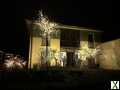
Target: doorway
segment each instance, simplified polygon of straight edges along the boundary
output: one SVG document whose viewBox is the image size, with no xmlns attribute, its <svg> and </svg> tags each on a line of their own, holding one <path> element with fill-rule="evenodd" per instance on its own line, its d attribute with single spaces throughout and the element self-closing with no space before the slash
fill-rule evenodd
<svg viewBox="0 0 120 90">
<path fill-rule="evenodd" d="M 67 66 L 74 66 L 75 64 L 74 52 L 67 52 Z"/>
</svg>

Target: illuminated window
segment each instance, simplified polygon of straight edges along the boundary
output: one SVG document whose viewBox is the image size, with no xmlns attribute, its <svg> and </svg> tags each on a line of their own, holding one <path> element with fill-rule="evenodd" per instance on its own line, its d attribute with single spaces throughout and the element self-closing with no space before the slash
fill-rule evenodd
<svg viewBox="0 0 120 90">
<path fill-rule="evenodd" d="M 67 56 L 66 52 L 60 52 L 60 59 L 63 65 L 61 66 L 66 66 L 66 65 L 67 61 L 66 63 Z"/>
</svg>

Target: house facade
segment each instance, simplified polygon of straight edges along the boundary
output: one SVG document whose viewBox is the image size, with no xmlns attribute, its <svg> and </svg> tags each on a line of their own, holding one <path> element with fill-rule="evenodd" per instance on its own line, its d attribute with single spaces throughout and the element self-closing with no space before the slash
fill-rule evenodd
<svg viewBox="0 0 120 90">
<path fill-rule="evenodd" d="M 102 32 L 97 30 L 89 29 L 75 26 L 63 25 L 59 25 L 58 30 L 55 31 L 50 33 L 47 37 L 42 35 L 43 34 L 38 26 L 33 23 L 31 23 L 28 21 L 27 21 L 29 28 L 28 26 L 30 36 L 29 51 L 29 57 L 28 68 L 35 68 L 50 67 L 54 66 L 57 67 L 80 67 L 80 58 L 81 56 L 79 52 L 83 48 L 89 48 L 93 49 L 97 47 L 101 42 L 101 38 Z M 96 62 L 94 59 L 93 64 L 97 63 Z"/>
</svg>

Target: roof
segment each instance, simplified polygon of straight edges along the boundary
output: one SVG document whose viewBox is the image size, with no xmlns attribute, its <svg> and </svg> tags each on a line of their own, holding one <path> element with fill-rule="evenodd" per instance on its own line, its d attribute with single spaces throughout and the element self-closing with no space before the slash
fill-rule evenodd
<svg viewBox="0 0 120 90">
<path fill-rule="evenodd" d="M 67 25 L 56 23 L 58 24 L 57 28 L 62 29 L 66 29 L 66 30 L 70 29 L 75 30 L 85 31 L 96 32 L 104 32 L 100 30 L 90 29 L 86 28 L 77 26 Z M 30 23 L 32 24 L 32 21 L 27 19 L 26 20 L 27 24 L 31 24 Z"/>
<path fill-rule="evenodd" d="M 68 25 L 64 25 L 60 24 L 59 23 L 58 28 L 63 29 L 69 29 L 76 30 L 85 31 L 98 32 L 103 32 L 103 31 L 92 29 L 85 28 L 83 27 L 74 26 Z"/>
</svg>

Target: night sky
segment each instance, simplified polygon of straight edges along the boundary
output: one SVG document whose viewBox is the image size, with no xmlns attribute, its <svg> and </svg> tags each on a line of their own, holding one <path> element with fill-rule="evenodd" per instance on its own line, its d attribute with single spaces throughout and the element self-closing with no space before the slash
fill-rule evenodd
<svg viewBox="0 0 120 90">
<path fill-rule="evenodd" d="M 54 0 L 54 2 L 51 0 L 48 1 L 44 0 L 26 0 L 22 1 L 20 0 L 16 0 L 16 1 L 13 5 L 14 8 L 9 10 L 10 5 L 6 10 L 10 11 L 9 14 L 10 16 L 6 18 L 10 20 L 6 21 L 10 23 L 10 29 L 7 27 L 3 27 L 6 28 L 1 34 L 1 39 L 2 43 L 0 47 L 2 51 L 3 50 L 7 52 L 12 52 L 20 54 L 26 57 L 27 57 L 26 51 L 27 53 L 28 49 L 28 40 L 29 42 L 28 35 L 26 25 L 24 20 L 27 18 L 28 19 L 32 19 L 36 14 L 37 10 L 38 10 L 42 9 L 45 14 L 50 18 L 50 20 L 60 23 L 68 25 L 74 25 L 79 26 L 96 29 L 100 30 L 105 31 L 105 35 L 107 32 L 107 38 L 110 39 L 114 38 L 118 38 L 118 31 L 113 30 L 112 19 L 112 0 L 93 0 L 95 1 L 89 0 L 77 0 L 79 1 L 73 0 Z M 5 37 L 7 38 L 4 38 Z"/>
</svg>

